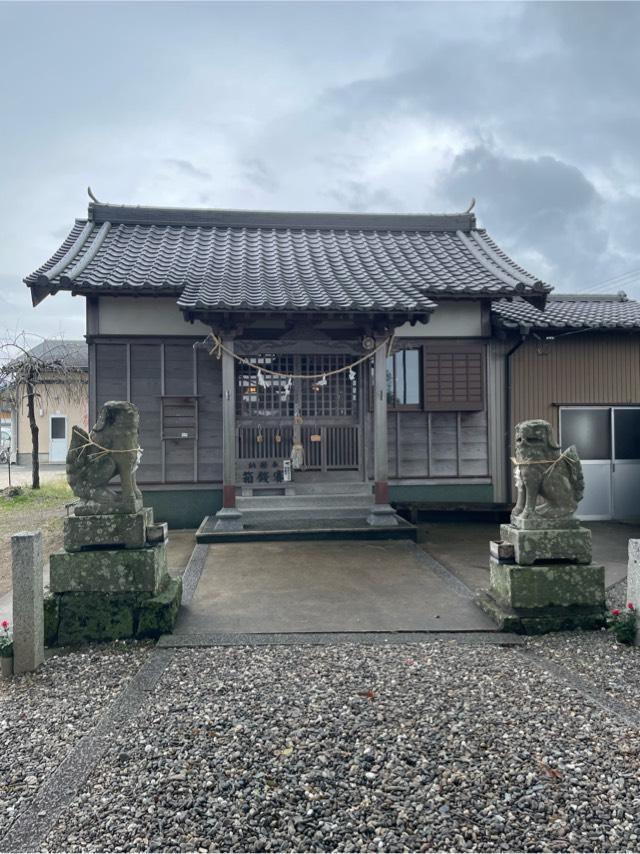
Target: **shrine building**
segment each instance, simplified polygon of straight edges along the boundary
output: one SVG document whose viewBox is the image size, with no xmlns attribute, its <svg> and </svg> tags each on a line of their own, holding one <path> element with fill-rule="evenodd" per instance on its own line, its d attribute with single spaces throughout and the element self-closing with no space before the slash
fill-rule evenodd
<svg viewBox="0 0 640 854">
<path fill-rule="evenodd" d="M 443 215 L 281 212 L 157 208 L 91 203 L 86 217 L 76 220 L 66 240 L 49 260 L 25 279 L 35 305 L 62 289 L 85 299 L 89 368 L 89 417 L 92 424 L 105 400 L 129 400 L 139 408 L 142 457 L 137 477 L 147 503 L 174 527 L 200 527 L 199 540 L 269 531 L 353 529 L 402 536 L 408 525 L 395 513 L 398 506 L 503 506 L 511 500 L 510 441 L 514 400 L 512 358 L 520 345 L 544 324 L 551 287 L 508 258 L 469 212 Z M 518 417 L 538 417 L 541 404 L 524 401 L 519 390 Z M 637 302 L 628 328 L 637 347 L 640 318 Z M 605 387 L 597 400 L 607 405 Z"/>
</svg>

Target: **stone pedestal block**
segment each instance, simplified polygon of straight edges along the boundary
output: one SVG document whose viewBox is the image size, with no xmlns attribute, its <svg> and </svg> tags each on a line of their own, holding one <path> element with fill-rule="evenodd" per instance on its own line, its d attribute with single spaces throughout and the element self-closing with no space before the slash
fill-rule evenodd
<svg viewBox="0 0 640 854">
<path fill-rule="evenodd" d="M 367 524 L 374 527 L 381 527 L 396 526 L 399 524 L 397 516 L 394 509 L 388 504 L 373 504 L 367 518 Z"/>
<path fill-rule="evenodd" d="M 121 547 L 129 549 L 143 549 L 147 541 L 147 528 L 153 524 L 153 512 L 151 508 L 144 508 L 135 513 L 70 516 L 64 520 L 64 548 L 70 552 L 76 552 L 104 547 Z"/>
<path fill-rule="evenodd" d="M 560 530 L 554 529 L 522 530 L 511 524 L 503 524 L 500 529 L 501 537 L 503 541 L 512 545 L 514 549 L 514 556 L 516 564 L 529 565 L 539 562 L 559 560 L 570 563 L 591 564 L 592 548 L 591 531 L 583 527 L 575 527 Z"/>
<path fill-rule="evenodd" d="M 589 564 L 547 564 L 527 566 L 501 562 L 491 557 L 490 564 L 490 589 L 480 594 L 477 600 L 478 605 L 496 621 L 501 630 L 530 634 L 576 628 L 594 629 L 605 625 L 605 599 L 604 566 Z"/>
<path fill-rule="evenodd" d="M 146 534 L 148 544 L 153 544 L 165 542 L 168 538 L 168 525 L 165 521 L 164 523 L 156 523 L 148 526 Z"/>
<path fill-rule="evenodd" d="M 516 528 L 523 530 L 567 530 L 580 527 L 580 521 L 572 516 L 564 516 L 560 518 L 556 518 L 534 515 L 524 516 L 511 514 L 511 524 Z"/>
<path fill-rule="evenodd" d="M 155 595 L 160 588 L 163 578 L 167 572 L 167 552 L 165 543 L 141 549 L 127 549 L 72 552 L 61 551 L 50 556 L 50 588 L 53 593 L 90 593 L 94 592 L 107 593 L 115 593 L 142 592 Z"/>
</svg>

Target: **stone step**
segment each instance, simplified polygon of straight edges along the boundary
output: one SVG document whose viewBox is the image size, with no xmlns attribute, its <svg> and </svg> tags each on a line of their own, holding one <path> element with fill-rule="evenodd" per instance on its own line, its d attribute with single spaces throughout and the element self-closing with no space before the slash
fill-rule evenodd
<svg viewBox="0 0 640 854">
<path fill-rule="evenodd" d="M 349 518 L 354 519 L 365 519 L 368 515 L 372 504 L 366 507 L 331 507 L 300 509 L 301 508 L 258 510 L 254 509 L 242 510 L 242 523 L 246 525 L 255 525 L 259 526 L 263 523 L 271 527 L 278 521 L 283 529 L 290 527 L 292 523 L 297 521 L 343 519 Z"/>
<path fill-rule="evenodd" d="M 312 510 L 324 508 L 331 508 L 336 516 L 340 514 L 337 508 L 367 508 L 372 504 L 373 498 L 371 494 L 367 494 L 301 495 L 240 496 L 236 498 L 237 509 L 241 511 L 253 509 L 258 510 Z"/>
<path fill-rule="evenodd" d="M 277 491 L 289 495 L 372 495 L 372 483 L 358 482 L 336 482 L 322 483 L 314 482 L 304 483 L 292 481 L 277 486 L 273 485 L 262 487 L 256 484 L 252 485 L 243 484 L 241 488 L 243 497 L 261 496 L 264 492 L 272 496 Z"/>
</svg>

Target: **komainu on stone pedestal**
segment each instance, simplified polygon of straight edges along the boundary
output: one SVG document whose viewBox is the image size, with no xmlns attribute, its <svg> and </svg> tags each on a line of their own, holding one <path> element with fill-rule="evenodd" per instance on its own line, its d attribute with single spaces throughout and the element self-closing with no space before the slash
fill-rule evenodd
<svg viewBox="0 0 640 854">
<path fill-rule="evenodd" d="M 581 463 L 574 445 L 562 452 L 553 437 L 551 425 L 544 420 L 530 420 L 518 424 L 515 429 L 515 455 L 513 459 L 515 481 L 517 490 L 517 500 L 511 515 L 511 523 L 521 529 L 558 528 L 574 527 L 579 524 L 574 515 L 578 505 L 584 494 L 584 481 Z"/>
<path fill-rule="evenodd" d="M 592 564 L 591 531 L 581 525 L 574 515 L 584 492 L 582 466 L 575 447 L 562 451 L 553 437 L 551 425 L 542 419 L 518 423 L 515 432 L 514 474 L 517 491 L 517 501 L 511 515 L 511 523 L 501 525 L 501 540 L 490 544 L 490 588 L 478 596 L 478 604 L 494 618 L 501 629 L 532 634 L 577 627 L 598 628 L 604 624 L 605 608 L 604 567 Z"/>
<path fill-rule="evenodd" d="M 67 460 L 67 475 L 70 486 L 79 500 L 74 515 L 64 520 L 64 549 L 50 556 L 50 595 L 45 602 L 45 632 L 48 646 L 71 645 L 133 637 L 156 637 L 173 629 L 181 599 L 181 580 L 170 576 L 167 566 L 167 525 L 154 523 L 152 509 L 143 507 L 142 495 L 136 484 L 136 472 L 142 451 L 138 443 L 139 414 L 135 406 L 127 401 L 111 401 L 104 404 L 96 425 L 89 433 L 75 426 Z M 120 492 L 116 491 L 112 482 L 117 475 L 120 480 Z"/>
<path fill-rule="evenodd" d="M 74 426 L 66 463 L 67 479 L 72 490 L 80 500 L 74 510 L 76 516 L 122 513 L 135 513 L 142 508 L 142 496 L 136 482 L 136 473 L 142 452 L 138 440 L 139 418 L 137 407 L 126 401 L 109 401 L 103 405 L 98 420 L 89 434 L 78 426 Z M 118 475 L 120 480 L 120 493 L 116 492 L 109 483 Z"/>
</svg>

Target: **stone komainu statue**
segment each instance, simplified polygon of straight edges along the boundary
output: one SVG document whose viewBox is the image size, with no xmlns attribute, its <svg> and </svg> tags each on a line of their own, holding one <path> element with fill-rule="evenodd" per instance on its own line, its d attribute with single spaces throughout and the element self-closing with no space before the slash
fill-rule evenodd
<svg viewBox="0 0 640 854">
<path fill-rule="evenodd" d="M 512 520 L 522 520 L 533 517 L 557 520 L 573 516 L 584 493 L 584 481 L 581 463 L 574 445 L 561 453 L 559 444 L 554 441 L 551 425 L 543 420 L 530 420 L 518 424 L 515 429 L 515 456 L 513 460 L 517 493 L 517 502 L 512 512 Z"/>
<path fill-rule="evenodd" d="M 138 436 L 139 416 L 137 408 L 131 403 L 124 401 L 109 401 L 104 404 L 94 427 L 89 434 L 79 426 L 74 426 L 66 461 L 66 471 L 69 484 L 75 495 L 82 500 L 75 507 L 75 515 L 123 513 L 134 513 L 142 508 L 142 495 L 137 486 L 135 475 L 141 455 Z M 119 493 L 108 484 L 119 474 L 121 489 Z"/>
</svg>

